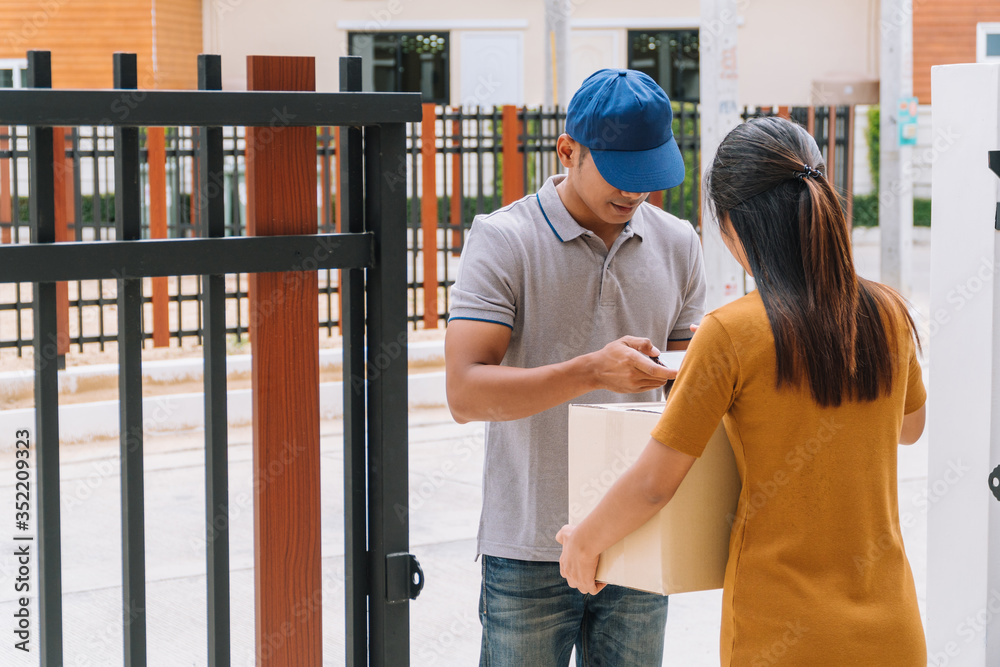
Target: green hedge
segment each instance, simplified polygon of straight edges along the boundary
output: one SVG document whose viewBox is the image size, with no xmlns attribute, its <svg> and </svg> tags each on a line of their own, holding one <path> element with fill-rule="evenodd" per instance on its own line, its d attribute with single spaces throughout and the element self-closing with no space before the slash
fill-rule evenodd
<svg viewBox="0 0 1000 667">
<path fill-rule="evenodd" d="M 853 225 L 861 227 L 873 227 L 878 226 L 878 195 L 873 193 L 868 195 L 855 195 L 853 199 Z M 913 202 L 913 217 L 915 226 L 929 227 L 931 223 L 931 199 L 915 198 Z"/>
</svg>

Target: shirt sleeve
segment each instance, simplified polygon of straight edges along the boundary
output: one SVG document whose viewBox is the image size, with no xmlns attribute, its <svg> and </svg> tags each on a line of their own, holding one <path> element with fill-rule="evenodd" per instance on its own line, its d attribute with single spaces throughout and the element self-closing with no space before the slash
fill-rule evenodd
<svg viewBox="0 0 1000 667">
<path fill-rule="evenodd" d="M 676 379 L 669 393 L 663 414 L 651 434 L 654 439 L 683 453 L 699 458 L 723 416 L 733 404 L 740 386 L 740 364 L 733 344 L 725 327 L 710 313 L 703 320 L 689 347 Z"/>
<path fill-rule="evenodd" d="M 911 342 L 908 366 L 908 372 L 906 396 L 904 403 L 904 415 L 909 414 L 919 409 L 926 402 L 926 390 L 922 380 L 922 372 L 916 352 L 915 346 Z"/>
<path fill-rule="evenodd" d="M 519 295 L 519 284 L 516 278 L 519 274 L 516 257 L 506 239 L 495 223 L 477 219 L 472 226 L 462 254 L 455 283 L 452 288 L 449 321 L 465 319 L 498 323 L 513 329 Z"/>
<path fill-rule="evenodd" d="M 674 328 L 667 338 L 672 341 L 687 340 L 692 338 L 690 325 L 699 323 L 704 315 L 705 309 L 707 285 L 704 266 L 702 246 L 700 240 L 696 234 L 692 233 L 692 245 L 689 265 L 690 267 L 689 280 L 684 295 L 684 301 Z"/>
</svg>

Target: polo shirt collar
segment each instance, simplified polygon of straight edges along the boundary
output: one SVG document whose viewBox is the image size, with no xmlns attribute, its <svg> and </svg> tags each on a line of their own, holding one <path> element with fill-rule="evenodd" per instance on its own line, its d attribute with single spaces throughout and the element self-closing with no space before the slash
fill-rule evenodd
<svg viewBox="0 0 1000 667">
<path fill-rule="evenodd" d="M 565 242 L 576 238 L 588 232 L 585 228 L 578 224 L 565 207 L 555 187 L 566 178 L 566 174 L 557 174 L 548 178 L 540 190 L 535 195 L 545 221 L 553 233 L 560 241 Z M 640 206 L 625 227 L 622 233 L 626 238 L 636 235 L 641 239 L 645 233 L 644 206 Z"/>
</svg>

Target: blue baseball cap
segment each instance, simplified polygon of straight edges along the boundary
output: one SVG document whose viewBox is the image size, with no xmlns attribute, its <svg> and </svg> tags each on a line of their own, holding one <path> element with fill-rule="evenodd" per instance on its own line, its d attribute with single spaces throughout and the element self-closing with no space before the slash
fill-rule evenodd
<svg viewBox="0 0 1000 667">
<path fill-rule="evenodd" d="M 588 149 L 601 176 L 614 187 L 627 192 L 650 192 L 673 188 L 683 182 L 685 174 L 684 163 L 672 132 L 672 108 L 668 96 L 654 80 L 642 72 L 625 69 L 601 69 L 589 76 L 574 95 L 567 110 L 566 133 Z"/>
</svg>

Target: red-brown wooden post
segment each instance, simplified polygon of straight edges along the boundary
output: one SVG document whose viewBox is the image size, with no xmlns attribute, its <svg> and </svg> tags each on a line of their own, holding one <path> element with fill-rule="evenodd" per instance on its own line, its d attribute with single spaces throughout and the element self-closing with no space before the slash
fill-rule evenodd
<svg viewBox="0 0 1000 667">
<path fill-rule="evenodd" d="M 149 172 L 149 209 L 150 239 L 167 239 L 166 174 L 165 132 L 163 127 L 151 127 L 146 130 L 147 161 Z M 169 310 L 168 277 L 152 277 L 152 330 L 154 347 L 169 347 Z"/>
<path fill-rule="evenodd" d="M 72 240 L 69 230 L 70 213 L 73 209 L 74 184 L 72 159 L 66 157 L 66 138 L 68 134 L 67 128 L 57 127 L 53 129 L 53 175 L 55 235 L 55 242 L 68 242 Z M 61 358 L 69 352 L 69 303 L 67 282 L 56 283 L 57 353 Z"/>
<path fill-rule="evenodd" d="M 456 226 L 461 225 L 463 214 L 462 199 L 463 187 L 462 156 L 460 151 L 462 144 L 462 125 L 460 120 L 452 120 L 452 146 L 456 149 L 452 156 L 451 224 Z M 452 254 L 457 257 L 460 253 L 458 249 L 462 242 L 462 234 L 460 229 L 456 228 L 452 233 L 451 247 L 455 249 Z M 461 110 L 461 106 L 455 109 L 456 113 Z"/>
<path fill-rule="evenodd" d="M 807 130 L 810 135 L 813 135 L 815 130 L 815 107 L 809 105 L 808 109 L 807 122 Z"/>
<path fill-rule="evenodd" d="M 778 116 L 785 119 L 789 119 L 791 118 L 790 114 L 790 110 L 788 106 L 778 106 Z"/>
<path fill-rule="evenodd" d="M 250 324 L 252 344 L 254 517 L 256 654 L 258 667 L 297 667 L 322 664 L 320 501 L 318 319 L 318 283 L 316 271 L 251 275 Z M 317 233 L 317 172 L 315 127 L 281 127 L 277 116 L 273 126 L 246 129 L 248 218 L 248 234 L 258 236 Z M 315 58 L 248 56 L 248 90 L 315 91 Z"/>
<path fill-rule="evenodd" d="M 502 180 L 502 201 L 505 206 L 524 197 L 524 161 L 519 149 L 522 126 L 518 119 L 518 111 L 515 105 L 504 105 L 502 111 L 502 155 L 503 159 Z"/>
<path fill-rule="evenodd" d="M 12 224 L 13 218 L 11 204 L 10 168 L 9 159 L 0 157 L 0 223 Z M 9 138 L 11 129 L 3 126 L 0 130 L 3 134 L 3 138 L 0 138 L 0 150 L 4 151 L 9 150 L 10 143 Z M 0 226 L 0 243 L 12 243 L 12 227 L 6 226 Z"/>
<path fill-rule="evenodd" d="M 424 327 L 428 329 L 438 328 L 438 269 L 437 260 L 438 242 L 437 238 L 438 224 L 436 176 L 436 105 L 431 103 L 422 104 L 421 141 L 422 175 L 421 206 L 421 228 L 422 232 Z"/>
</svg>

